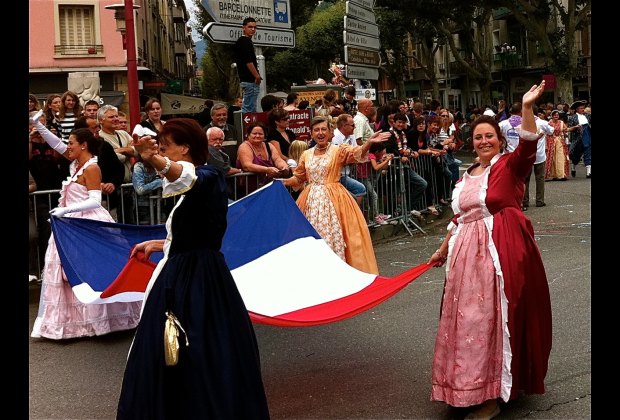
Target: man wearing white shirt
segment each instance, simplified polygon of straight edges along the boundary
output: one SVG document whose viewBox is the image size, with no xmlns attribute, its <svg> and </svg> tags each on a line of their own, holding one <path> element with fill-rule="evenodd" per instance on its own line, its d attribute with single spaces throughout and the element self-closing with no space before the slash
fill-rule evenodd
<svg viewBox="0 0 620 420">
<path fill-rule="evenodd" d="M 372 101 L 366 98 L 358 100 L 357 107 L 357 112 L 354 118 L 354 134 L 357 145 L 361 145 L 374 134 L 374 131 L 370 124 L 369 117 L 374 113 L 374 107 Z"/>
<path fill-rule="evenodd" d="M 546 205 L 544 200 L 545 178 L 545 169 L 546 153 L 545 149 L 546 145 L 546 135 L 552 135 L 554 130 L 547 121 L 536 117 L 535 121 L 538 131 L 541 135 L 537 143 L 537 147 L 536 156 L 533 168 L 535 177 L 536 193 L 536 207 L 542 207 Z M 525 191 L 522 204 L 522 208 L 525 212 L 529 206 L 529 185 L 531 174 L 531 170 L 525 180 Z M 538 113 L 535 105 L 533 110 L 535 115 Z"/>
<path fill-rule="evenodd" d="M 346 113 L 338 116 L 336 123 L 336 128 L 333 135 L 331 143 L 335 145 L 346 144 L 353 146 L 357 145 L 356 136 L 355 138 L 354 131 L 356 125 L 352 116 Z M 350 177 L 350 165 L 346 165 L 341 170 L 341 175 L 340 182 L 353 196 L 361 208 L 363 198 L 366 194 L 366 187 L 360 182 Z"/>
</svg>

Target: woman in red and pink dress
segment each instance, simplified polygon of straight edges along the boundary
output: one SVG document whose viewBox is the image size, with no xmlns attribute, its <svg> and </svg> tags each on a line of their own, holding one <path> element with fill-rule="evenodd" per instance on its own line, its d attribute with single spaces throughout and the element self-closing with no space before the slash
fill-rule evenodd
<svg viewBox="0 0 620 420">
<path fill-rule="evenodd" d="M 544 82 L 532 87 L 524 96 L 519 145 L 513 153 L 502 153 L 507 143 L 493 117 L 482 116 L 472 124 L 473 144 L 480 161 L 471 166 L 455 186 L 452 204 L 455 216 L 448 228 L 448 233 L 440 248 L 434 253 L 429 262 L 440 265 L 446 262 L 446 278 L 432 367 L 432 387 L 431 400 L 442 401 L 454 407 L 473 407 L 467 418 L 492 418 L 499 414 L 499 398 L 505 402 L 517 397 L 520 391 L 530 394 L 542 394 L 552 342 L 552 321 L 549 289 L 542 260 L 535 240 L 531 221 L 523 215 L 520 204 L 524 193 L 524 181 L 534 162 L 538 140 L 532 106 L 544 89 Z"/>
<path fill-rule="evenodd" d="M 50 238 L 45 256 L 45 264 L 42 275 L 42 284 L 38 314 L 31 335 L 34 339 L 42 337 L 57 340 L 106 334 L 111 332 L 136 328 L 139 321 L 142 302 L 120 302 L 100 304 L 85 304 L 79 301 L 65 277 L 53 233 Z M 70 160 L 70 175 L 62 184 L 58 206 L 49 212 L 54 217 L 79 217 L 110 222 L 114 222 L 108 211 L 101 206 L 101 171 L 97 163 L 97 151 L 101 140 L 94 137 L 90 130 L 86 128 L 72 130 L 67 145 L 48 130 L 38 119 L 39 114 L 33 117 L 33 125 L 51 147 Z"/>
</svg>

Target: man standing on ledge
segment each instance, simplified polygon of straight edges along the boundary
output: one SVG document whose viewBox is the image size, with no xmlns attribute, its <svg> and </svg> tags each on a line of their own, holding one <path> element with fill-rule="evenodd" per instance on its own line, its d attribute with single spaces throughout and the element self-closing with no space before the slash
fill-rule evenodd
<svg viewBox="0 0 620 420">
<path fill-rule="evenodd" d="M 258 71 L 257 60 L 252 39 L 256 31 L 256 21 L 253 17 L 248 17 L 243 20 L 243 35 L 238 38 L 235 45 L 237 69 L 243 94 L 242 113 L 252 112 L 256 112 L 257 99 L 262 78 Z"/>
</svg>

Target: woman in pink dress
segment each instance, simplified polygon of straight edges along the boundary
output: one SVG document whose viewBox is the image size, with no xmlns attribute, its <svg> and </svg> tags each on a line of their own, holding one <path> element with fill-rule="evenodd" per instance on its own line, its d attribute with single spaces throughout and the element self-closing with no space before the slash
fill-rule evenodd
<svg viewBox="0 0 620 420">
<path fill-rule="evenodd" d="M 110 332 L 135 328 L 138 324 L 142 302 L 98 304 L 83 304 L 76 298 L 70 285 L 65 278 L 58 252 L 52 234 L 46 251 L 39 310 L 31 335 L 36 338 L 63 339 L 106 334 Z M 50 211 L 51 215 L 57 217 L 80 217 L 110 222 L 114 222 L 108 211 L 101 206 L 101 171 L 97 163 L 96 153 L 100 141 L 86 128 L 73 130 L 69 137 L 69 143 L 65 144 L 48 130 L 35 116 L 33 120 L 34 126 L 50 146 L 73 162 L 70 165 L 70 176 L 62 184 L 58 207 Z"/>
<path fill-rule="evenodd" d="M 532 87 L 523 97 L 522 124 L 517 129 L 521 138 L 514 153 L 502 153 L 507 143 L 493 117 L 482 116 L 472 124 L 473 144 L 480 161 L 471 166 L 455 186 L 452 204 L 455 215 L 444 241 L 428 262 L 440 265 L 446 262 L 446 278 L 432 367 L 432 387 L 431 400 L 442 401 L 454 407 L 471 407 L 475 410 L 466 418 L 492 418 L 499 413 L 499 398 L 505 402 L 517 397 L 519 392 L 542 394 L 552 340 L 552 323 L 549 290 L 544 268 L 535 240 L 531 222 L 522 213 L 520 205 L 524 192 L 524 180 L 534 162 L 538 140 L 532 106 L 544 89 L 544 82 Z"/>
</svg>

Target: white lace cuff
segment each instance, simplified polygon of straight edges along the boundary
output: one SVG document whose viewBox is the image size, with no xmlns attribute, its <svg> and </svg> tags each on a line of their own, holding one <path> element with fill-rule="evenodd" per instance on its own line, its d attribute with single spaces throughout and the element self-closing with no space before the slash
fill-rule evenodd
<svg viewBox="0 0 620 420">
<path fill-rule="evenodd" d="M 534 141 L 532 140 L 537 140 L 541 137 L 541 133 L 539 132 L 533 133 L 529 131 L 526 131 L 521 128 L 521 125 L 520 125 L 516 127 L 515 128 L 520 138 L 524 139 L 525 140 L 529 140 Z"/>
</svg>

